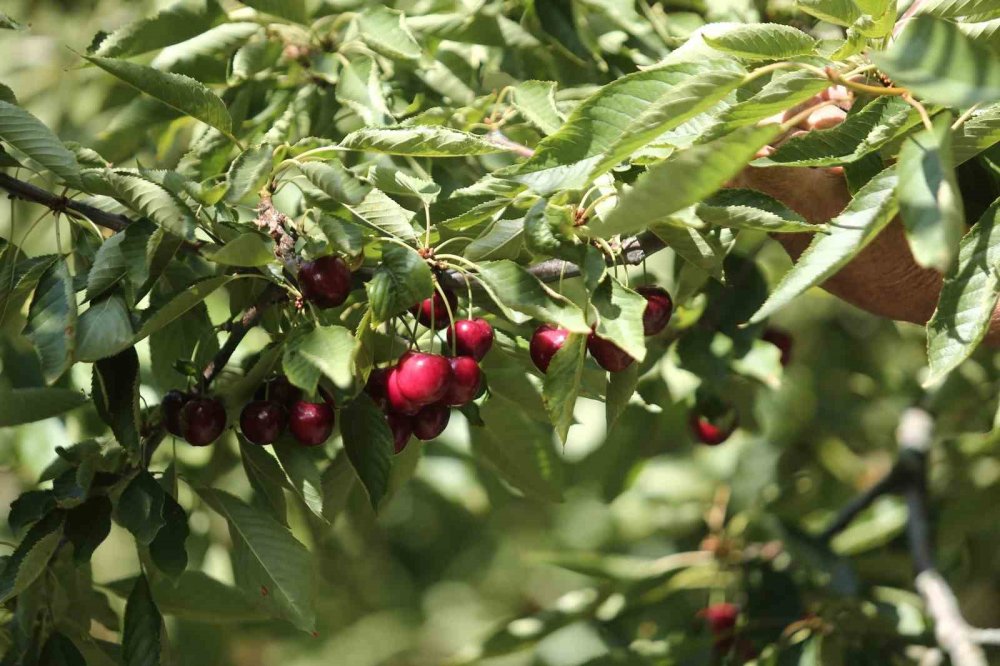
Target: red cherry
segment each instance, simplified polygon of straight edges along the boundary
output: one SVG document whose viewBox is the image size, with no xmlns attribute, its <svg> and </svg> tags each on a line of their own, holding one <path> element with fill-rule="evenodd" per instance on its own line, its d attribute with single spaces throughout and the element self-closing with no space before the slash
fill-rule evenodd
<svg viewBox="0 0 1000 666">
<path fill-rule="evenodd" d="M 432 297 L 425 299 L 419 304 L 411 308 L 411 312 L 418 317 L 419 322 L 426 327 L 430 328 L 433 320 L 433 327 L 438 330 L 445 328 L 449 325 L 448 306 L 452 313 L 456 313 L 458 304 L 457 297 L 453 291 L 444 289 L 447 299 L 447 306 L 439 291 L 435 291 Z"/>
<path fill-rule="evenodd" d="M 299 271 L 298 281 L 304 297 L 321 308 L 332 308 L 341 305 L 347 298 L 351 290 L 351 273 L 345 262 L 338 256 L 328 255 L 309 262 L 303 263 Z"/>
<path fill-rule="evenodd" d="M 646 299 L 647 303 L 643 315 L 644 332 L 647 337 L 660 333 L 668 324 L 672 314 L 673 304 L 671 296 L 665 289 L 655 286 L 642 286 L 635 290 Z"/>
<path fill-rule="evenodd" d="M 247 404 L 241 412 L 240 421 L 240 427 L 246 439 L 256 444 L 265 445 L 274 443 L 281 434 L 285 427 L 287 418 L 286 411 L 280 402 L 273 400 L 258 400 Z"/>
<path fill-rule="evenodd" d="M 387 421 L 393 436 L 395 453 L 397 454 L 403 451 L 407 445 L 409 440 L 413 433 L 413 421 L 411 417 L 404 415 L 390 412 L 386 416 Z"/>
<path fill-rule="evenodd" d="M 454 345 L 457 356 L 469 356 L 480 362 L 492 347 L 494 340 L 494 332 L 492 327 L 484 318 L 458 320 L 454 325 L 448 329 L 448 339 L 449 345 Z"/>
<path fill-rule="evenodd" d="M 717 650 L 728 652 L 734 643 L 734 634 L 740 609 L 735 605 L 730 603 L 718 603 L 709 606 L 698 613 L 705 621 L 715 638 L 715 646 Z"/>
<path fill-rule="evenodd" d="M 200 397 L 189 400 L 182 409 L 180 415 L 181 428 L 184 439 L 194 446 L 205 446 L 217 440 L 224 430 L 227 422 L 225 408 L 222 402 L 215 398 Z"/>
<path fill-rule="evenodd" d="M 389 368 L 373 368 L 365 386 L 365 391 L 382 410 L 386 410 L 388 403 L 387 387 L 389 371 Z"/>
<path fill-rule="evenodd" d="M 407 415 L 412 415 L 419 411 L 420 406 L 412 401 L 403 394 L 399 387 L 398 380 L 399 371 L 398 366 L 389 370 L 386 382 L 386 401 L 390 409 L 398 414 Z"/>
<path fill-rule="evenodd" d="M 400 359 L 396 376 L 398 388 L 404 397 L 419 406 L 423 406 L 438 402 L 444 397 L 452 380 L 452 368 L 447 358 L 439 355 L 417 352 L 409 352 Z"/>
<path fill-rule="evenodd" d="M 289 429 L 297 441 L 306 446 L 316 446 L 325 442 L 331 435 L 335 420 L 335 413 L 328 403 L 314 403 L 301 400 L 293 404 L 289 416 Z"/>
<path fill-rule="evenodd" d="M 190 399 L 190 396 L 177 390 L 170 390 L 163 398 L 161 402 L 161 409 L 163 425 L 166 430 L 173 435 L 179 437 L 183 436 L 181 421 L 181 411 Z"/>
<path fill-rule="evenodd" d="M 446 428 L 450 420 L 450 409 L 443 405 L 430 405 L 423 408 L 412 419 L 414 436 L 423 441 L 428 441 L 436 438 L 441 435 Z"/>
<path fill-rule="evenodd" d="M 780 363 L 784 368 L 791 362 L 792 358 L 793 339 L 791 335 L 781 329 L 773 328 L 769 328 L 764 331 L 761 339 L 774 345 L 780 350 Z"/>
<path fill-rule="evenodd" d="M 689 425 L 696 439 L 702 443 L 710 446 L 714 446 L 723 443 L 732 435 L 736 428 L 737 417 L 735 413 L 722 420 L 728 421 L 728 424 L 724 424 L 716 423 L 706 417 L 696 413 L 692 412 L 689 418 Z"/>
<path fill-rule="evenodd" d="M 448 359 L 452 372 L 452 380 L 448 390 L 441 402 L 446 405 L 456 407 L 467 404 L 475 398 L 479 391 L 482 381 L 482 372 L 475 359 L 469 356 L 459 356 Z"/>
<path fill-rule="evenodd" d="M 614 343 L 599 337 L 595 333 L 591 333 L 588 338 L 588 350 L 600 366 L 606 370 L 614 373 L 622 371 L 631 365 L 635 360 Z"/>
<path fill-rule="evenodd" d="M 536 329 L 530 342 L 529 350 L 531 358 L 536 367 L 544 373 L 547 371 L 552 359 L 556 353 L 564 344 L 569 334 L 568 330 L 554 327 L 544 323 Z"/>
</svg>

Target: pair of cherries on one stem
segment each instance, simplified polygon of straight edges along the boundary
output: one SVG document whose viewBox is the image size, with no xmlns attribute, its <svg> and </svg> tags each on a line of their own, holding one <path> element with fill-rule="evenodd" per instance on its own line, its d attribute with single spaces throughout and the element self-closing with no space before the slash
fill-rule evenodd
<svg viewBox="0 0 1000 666">
<path fill-rule="evenodd" d="M 335 413 L 332 400 L 327 396 L 320 402 L 312 402 L 302 399 L 302 390 L 292 385 L 286 377 L 278 377 L 268 382 L 259 390 L 255 400 L 247 404 L 241 412 L 240 426 L 244 436 L 248 441 L 260 445 L 274 444 L 287 429 L 298 443 L 308 447 L 321 445 L 330 438 L 335 424 Z"/>
</svg>

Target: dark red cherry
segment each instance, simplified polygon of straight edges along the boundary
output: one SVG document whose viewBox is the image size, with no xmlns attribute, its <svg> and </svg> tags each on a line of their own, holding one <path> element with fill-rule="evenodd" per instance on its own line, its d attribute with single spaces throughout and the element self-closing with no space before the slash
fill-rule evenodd
<svg viewBox="0 0 1000 666">
<path fill-rule="evenodd" d="M 441 402 L 446 405 L 456 407 L 468 404 L 478 395 L 482 382 L 482 372 L 476 360 L 469 356 L 456 356 L 448 359 L 452 372 L 452 379 L 448 390 Z"/>
<path fill-rule="evenodd" d="M 736 625 L 739 613 L 739 609 L 736 605 L 729 603 L 715 603 L 700 611 L 699 615 L 704 618 L 713 634 L 720 634 L 732 632 Z"/>
<path fill-rule="evenodd" d="M 386 410 L 388 403 L 387 385 L 389 372 L 389 368 L 373 368 L 365 386 L 365 391 L 381 409 Z"/>
<path fill-rule="evenodd" d="M 317 446 L 324 443 L 331 435 L 335 420 L 335 414 L 330 405 L 325 402 L 315 403 L 300 400 L 293 404 L 289 414 L 288 423 L 289 430 L 297 441 L 306 446 Z"/>
<path fill-rule="evenodd" d="M 190 399 L 190 396 L 178 390 L 170 390 L 163 398 L 161 402 L 161 409 L 163 425 L 166 430 L 171 434 L 178 437 L 183 436 L 181 424 L 181 411 Z"/>
<path fill-rule="evenodd" d="M 448 306 L 453 314 L 457 312 L 458 299 L 453 291 L 445 289 L 447 304 L 439 292 L 435 291 L 432 297 L 424 300 L 419 304 L 411 308 L 411 312 L 416 315 L 420 323 L 426 327 L 431 328 L 433 319 L 433 327 L 438 330 L 443 329 L 449 325 Z"/>
<path fill-rule="evenodd" d="M 448 338 L 449 346 L 454 345 L 456 356 L 469 356 L 477 361 L 481 361 L 492 347 L 494 340 L 494 332 L 492 327 L 484 318 L 458 320 L 454 325 L 448 329 Z"/>
<path fill-rule="evenodd" d="M 337 307 L 345 302 L 351 290 L 351 273 L 345 262 L 339 256 L 329 255 L 302 264 L 299 271 L 298 281 L 304 298 L 321 308 L 330 308 Z"/>
<path fill-rule="evenodd" d="M 286 408 L 290 408 L 293 403 L 301 399 L 302 395 L 302 390 L 292 384 L 283 374 L 266 382 L 256 391 L 254 396 L 256 400 L 271 400 L 276 402 Z"/>
<path fill-rule="evenodd" d="M 393 437 L 394 443 L 394 452 L 397 454 L 403 451 L 407 445 L 413 433 L 413 421 L 412 417 L 401 414 L 391 412 L 385 415 Z"/>
<path fill-rule="evenodd" d="M 445 396 L 452 379 L 452 368 L 447 358 L 439 355 L 419 352 L 409 352 L 401 358 L 397 367 L 396 380 L 399 389 L 403 396 L 415 404 L 423 406 L 438 402 Z"/>
<path fill-rule="evenodd" d="M 227 421 L 225 408 L 222 402 L 215 398 L 199 397 L 190 399 L 181 410 L 181 428 L 184 439 L 194 446 L 204 446 L 210 444 L 219 438 L 226 426 Z"/>
<path fill-rule="evenodd" d="M 713 420 L 705 416 L 692 412 L 689 417 L 689 425 L 695 438 L 705 445 L 714 446 L 725 442 L 733 433 L 737 426 L 737 418 L 735 413 L 725 417 Z"/>
<path fill-rule="evenodd" d="M 614 343 L 599 337 L 595 333 L 591 333 L 588 339 L 588 350 L 600 366 L 606 370 L 614 373 L 622 371 L 631 365 L 635 360 Z"/>
<path fill-rule="evenodd" d="M 241 412 L 240 421 L 240 427 L 246 439 L 256 444 L 265 445 L 274 443 L 284 430 L 287 419 L 287 413 L 284 406 L 280 402 L 273 400 L 258 400 L 247 404 Z"/>
<path fill-rule="evenodd" d="M 530 342 L 529 350 L 531 358 L 536 367 L 544 373 L 547 371 L 553 357 L 564 344 L 569 334 L 568 330 L 554 327 L 544 323 L 536 329 Z"/>
<path fill-rule="evenodd" d="M 403 394 L 399 387 L 398 381 L 399 367 L 394 367 L 388 372 L 386 383 L 386 400 L 389 409 L 399 414 L 406 415 L 413 415 L 420 409 L 420 405 L 412 401 Z"/>
<path fill-rule="evenodd" d="M 673 308 L 673 302 L 669 293 L 664 288 L 653 286 L 643 286 L 636 289 L 637 293 L 643 296 L 647 301 L 643 316 L 644 332 L 646 336 L 656 335 L 665 329 L 671 317 Z"/>
<path fill-rule="evenodd" d="M 433 440 L 442 434 L 450 420 L 451 409 L 443 405 L 437 404 L 424 407 L 412 418 L 414 436 L 423 441 Z"/>
<path fill-rule="evenodd" d="M 780 350 L 780 363 L 784 368 L 791 362 L 792 358 L 793 339 L 791 335 L 781 329 L 773 328 L 769 328 L 764 331 L 761 339 L 774 345 Z"/>
</svg>

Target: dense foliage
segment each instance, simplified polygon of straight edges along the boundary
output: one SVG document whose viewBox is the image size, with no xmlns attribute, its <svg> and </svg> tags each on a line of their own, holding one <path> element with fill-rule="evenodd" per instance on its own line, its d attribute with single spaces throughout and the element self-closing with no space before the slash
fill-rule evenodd
<svg viewBox="0 0 1000 666">
<path fill-rule="evenodd" d="M 982 343 L 1000 294 L 1000 8 L 990 0 L 847 0 L 659 2 L 644 0 L 185 0 L 158 9 L 139 1 L 19 2 L 0 13 L 0 186 L 13 196 L 0 228 L 0 450 L 11 537 L 0 573 L 2 664 L 722 664 L 910 664 L 936 656 L 935 615 L 916 592 L 903 532 L 926 526 L 920 504 L 885 495 L 828 541 L 816 536 L 849 498 L 892 468 L 895 428 L 903 409 L 918 404 L 937 420 L 930 474 L 938 562 L 975 624 L 1000 624 L 997 527 L 989 509 L 1000 495 L 1000 463 L 992 431 L 1000 369 Z M 846 265 L 899 215 L 916 261 L 947 276 L 927 331 L 874 318 L 810 291 Z M 751 163 L 758 168 L 843 168 L 853 198 L 843 214 L 819 226 L 763 192 L 726 186 Z M 845 87 L 853 102 L 842 124 L 780 140 L 833 84 Z M 810 247 L 790 269 L 771 233 L 809 235 Z"/>
</svg>

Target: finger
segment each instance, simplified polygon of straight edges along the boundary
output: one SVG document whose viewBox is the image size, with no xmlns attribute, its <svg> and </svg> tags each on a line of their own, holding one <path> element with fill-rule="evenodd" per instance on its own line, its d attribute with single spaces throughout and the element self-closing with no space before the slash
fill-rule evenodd
<svg viewBox="0 0 1000 666">
<path fill-rule="evenodd" d="M 846 117 L 846 112 L 835 106 L 824 106 L 809 114 L 805 122 L 808 129 L 818 130 L 827 129 L 838 125 L 843 122 Z"/>
</svg>

